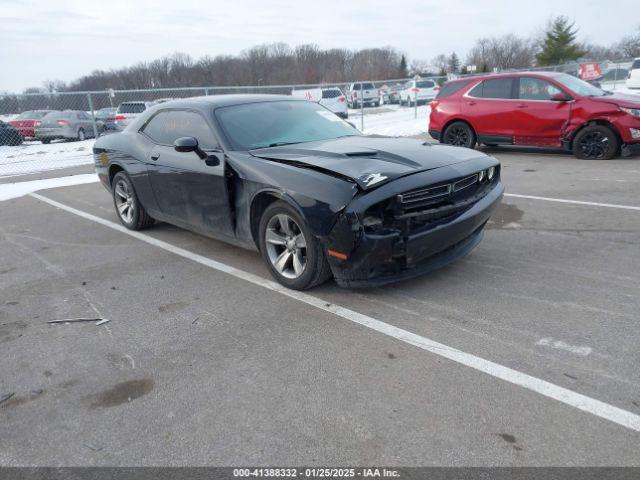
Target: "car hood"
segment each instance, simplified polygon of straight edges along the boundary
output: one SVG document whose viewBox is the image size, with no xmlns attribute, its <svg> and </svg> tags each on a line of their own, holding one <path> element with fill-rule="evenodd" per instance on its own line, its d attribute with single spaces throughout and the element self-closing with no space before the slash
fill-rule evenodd
<svg viewBox="0 0 640 480">
<path fill-rule="evenodd" d="M 415 139 L 369 136 L 351 136 L 342 138 L 252 150 L 249 154 L 263 159 L 290 164 L 304 168 L 310 168 L 353 180 L 363 189 L 371 189 L 407 175 L 467 161 L 486 155 L 470 149 L 440 145 L 434 145 Z"/>
<path fill-rule="evenodd" d="M 614 94 L 600 97 L 592 97 L 589 99 L 596 102 L 613 104 L 619 106 L 630 108 L 640 108 L 640 96 L 631 94 L 615 93 Z"/>
</svg>

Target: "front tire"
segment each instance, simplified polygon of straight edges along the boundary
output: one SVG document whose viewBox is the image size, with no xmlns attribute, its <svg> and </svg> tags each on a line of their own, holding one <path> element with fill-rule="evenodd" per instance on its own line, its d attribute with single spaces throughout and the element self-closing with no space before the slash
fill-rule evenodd
<svg viewBox="0 0 640 480">
<path fill-rule="evenodd" d="M 259 227 L 259 243 L 260 251 L 264 261 L 273 277 L 284 286 L 296 290 L 306 290 L 322 283 L 332 275 L 321 244 L 312 234 L 304 220 L 291 205 L 283 201 L 278 201 L 271 204 L 265 211 L 262 216 Z"/>
<path fill-rule="evenodd" d="M 123 170 L 114 176 L 112 183 L 112 195 L 116 212 L 121 223 L 127 228 L 131 230 L 139 230 L 149 227 L 154 223 L 154 219 L 148 215 L 138 198 L 132 183 L 128 175 Z"/>
<path fill-rule="evenodd" d="M 619 142 L 617 136 L 609 127 L 602 125 L 592 125 L 584 128 L 577 134 L 573 142 L 573 152 L 576 157 L 580 159 L 593 160 L 608 160 L 613 158 L 617 153 L 619 146 Z"/>
<path fill-rule="evenodd" d="M 442 136 L 442 143 L 450 145 L 468 148 L 474 148 L 476 144 L 476 136 L 474 131 L 467 123 L 460 121 L 454 122 L 446 128 Z"/>
</svg>

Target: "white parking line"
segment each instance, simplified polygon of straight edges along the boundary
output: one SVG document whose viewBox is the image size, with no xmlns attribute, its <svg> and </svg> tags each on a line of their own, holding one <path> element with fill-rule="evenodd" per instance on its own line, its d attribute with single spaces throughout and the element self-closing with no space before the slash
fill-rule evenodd
<svg viewBox="0 0 640 480">
<path fill-rule="evenodd" d="M 121 225 L 74 208 L 32 192 L 30 196 L 65 211 L 115 230 L 172 253 L 254 284 L 307 304 L 406 343 L 513 384 L 527 389 L 630 429 L 640 432 L 640 416 L 633 413 L 532 376 L 451 347 L 341 306 L 333 304 L 309 294 L 288 289 L 277 283 L 173 245 L 136 231 L 130 231 Z"/>
<path fill-rule="evenodd" d="M 634 206 L 615 204 L 581 201 L 564 199 L 517 194 L 505 193 L 504 196 L 511 197 L 527 199 L 538 200 L 553 202 L 572 204 L 590 206 L 610 208 L 615 208 L 620 209 L 640 211 L 640 206 Z"/>
</svg>

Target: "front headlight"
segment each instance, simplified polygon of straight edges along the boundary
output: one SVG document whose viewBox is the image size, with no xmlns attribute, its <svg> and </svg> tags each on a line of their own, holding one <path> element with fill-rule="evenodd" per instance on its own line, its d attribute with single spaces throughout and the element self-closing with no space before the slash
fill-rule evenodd
<svg viewBox="0 0 640 480">
<path fill-rule="evenodd" d="M 487 177 L 490 182 L 493 178 L 495 174 L 495 167 L 490 167 L 487 171 Z"/>
<path fill-rule="evenodd" d="M 619 107 L 621 111 L 633 116 L 636 117 L 640 118 L 640 109 L 629 108 L 623 107 Z"/>
</svg>

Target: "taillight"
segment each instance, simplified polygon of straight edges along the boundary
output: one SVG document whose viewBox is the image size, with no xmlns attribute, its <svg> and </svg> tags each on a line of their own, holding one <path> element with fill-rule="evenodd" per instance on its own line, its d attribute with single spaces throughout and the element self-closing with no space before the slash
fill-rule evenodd
<svg viewBox="0 0 640 480">
<path fill-rule="evenodd" d="M 39 121 L 34 121 L 34 128 L 37 127 L 39 127 L 41 124 L 41 122 Z"/>
<path fill-rule="evenodd" d="M 66 120 L 58 120 L 57 123 L 59 126 L 68 126 L 69 124 L 70 123 Z"/>
<path fill-rule="evenodd" d="M 346 100 L 347 99 L 343 96 L 339 96 L 341 97 L 338 97 L 337 101 L 341 103 L 344 103 Z"/>
<path fill-rule="evenodd" d="M 433 90 L 437 92 L 440 91 L 440 87 L 438 86 L 434 87 Z"/>
<path fill-rule="evenodd" d="M 120 115 L 116 115 L 114 119 L 115 121 L 119 121 L 126 120 L 126 116 L 119 114 Z"/>
<path fill-rule="evenodd" d="M 434 110 L 436 109 L 439 104 L 439 101 L 437 100 L 433 100 L 430 104 L 431 109 Z"/>
<path fill-rule="evenodd" d="M 410 90 L 415 93 L 416 93 L 420 91 L 420 89 L 419 88 L 415 88 L 415 87 Z"/>
<path fill-rule="evenodd" d="M 353 91 L 352 94 L 352 98 L 356 98 L 357 94 L 356 96 L 357 92 Z"/>
</svg>

